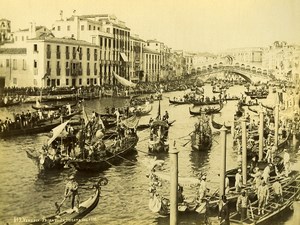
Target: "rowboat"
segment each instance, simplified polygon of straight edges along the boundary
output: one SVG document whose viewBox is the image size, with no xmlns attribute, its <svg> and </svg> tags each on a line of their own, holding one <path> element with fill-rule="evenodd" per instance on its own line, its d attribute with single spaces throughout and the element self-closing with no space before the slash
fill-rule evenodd
<svg viewBox="0 0 300 225">
<path fill-rule="evenodd" d="M 151 124 L 150 126 L 150 123 L 146 123 L 148 124 L 140 124 L 137 126 L 137 130 L 143 130 L 149 128 L 150 128 Z M 172 126 L 173 124 L 176 120 L 172 120 L 167 122 L 169 126 Z"/>
<path fill-rule="evenodd" d="M 38 104 L 36 105 L 32 105 L 32 108 L 36 110 L 43 110 L 47 111 L 52 110 L 59 110 L 61 108 L 66 106 L 66 104 L 49 105 L 44 105 Z M 72 105 L 71 103 L 71 107 L 73 107 L 77 105 L 77 103 L 73 103 Z"/>
<path fill-rule="evenodd" d="M 169 99 L 169 103 L 172 104 L 178 105 L 182 104 L 180 105 L 185 104 L 189 104 L 193 103 L 189 100 L 185 99 L 173 100 Z"/>
<path fill-rule="evenodd" d="M 0 107 L 6 107 L 18 105 L 22 102 L 19 100 L 12 100 L 5 103 L 4 101 L 2 101 L 0 103 Z"/>
<path fill-rule="evenodd" d="M 240 216 L 236 211 L 230 215 L 230 224 L 248 224 L 250 225 L 267 224 L 270 219 L 283 213 L 292 208 L 293 203 L 300 194 L 300 176 L 298 172 L 296 172 L 284 182 L 279 182 L 282 183 L 282 191 L 283 195 L 280 203 L 275 197 L 273 191 L 270 191 L 270 196 L 267 204 L 264 210 L 265 214 L 259 215 L 258 210 L 258 199 L 250 204 L 250 208 L 248 210 L 248 214 L 247 218 L 241 221 Z"/>
<path fill-rule="evenodd" d="M 210 105 L 216 105 L 220 104 L 221 100 L 217 100 L 213 101 L 194 101 L 192 102 L 194 106 Z"/>
<path fill-rule="evenodd" d="M 108 182 L 106 178 L 101 178 L 98 182 L 97 184 L 93 185 L 93 188 L 95 188 L 95 190 L 91 195 L 91 196 L 84 201 L 79 204 L 79 207 L 77 213 L 74 208 L 69 208 L 62 211 L 57 211 L 57 213 L 40 219 L 36 219 L 32 222 L 30 224 L 38 225 L 39 224 L 74 224 L 78 222 L 89 213 L 98 205 L 100 197 L 101 190 L 101 186 L 105 186 Z"/>
<path fill-rule="evenodd" d="M 16 129 L 12 128 L 8 130 L 1 132 L 0 133 L 0 138 L 2 138 L 11 137 L 19 135 L 27 135 L 41 133 L 49 132 L 52 129 L 60 124 L 60 119 L 52 121 L 47 121 L 39 124 L 33 127 L 29 127 L 17 128 Z"/>
</svg>

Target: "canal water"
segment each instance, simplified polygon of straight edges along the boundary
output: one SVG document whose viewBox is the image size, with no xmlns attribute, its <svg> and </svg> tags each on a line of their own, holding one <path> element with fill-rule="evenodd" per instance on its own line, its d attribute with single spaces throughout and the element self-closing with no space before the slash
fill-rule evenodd
<svg viewBox="0 0 300 225">
<path fill-rule="evenodd" d="M 149 172 L 148 164 L 155 157 L 147 154 L 147 142 L 149 135 L 149 129 L 139 132 L 140 141 L 136 147 L 137 153 L 131 156 L 121 164 L 100 173 L 87 173 L 77 172 L 72 169 L 67 169 L 60 172 L 40 172 L 34 162 L 28 158 L 25 151 L 29 148 L 39 148 L 48 140 L 48 136 L 44 134 L 9 138 L 0 141 L 0 218 L 2 222 L 10 224 L 19 224 L 18 221 L 42 218 L 55 212 L 55 207 L 54 203 L 62 201 L 66 181 L 70 174 L 75 174 L 75 179 L 79 184 L 80 199 L 84 200 L 92 193 L 83 187 L 91 186 L 101 176 L 107 177 L 109 181 L 108 185 L 102 188 L 101 198 L 97 207 L 85 217 L 86 221 L 82 221 L 77 224 L 110 224 L 114 225 L 123 224 L 149 225 L 156 224 L 169 224 L 169 218 L 160 216 L 150 211 L 148 207 L 148 196 L 149 181 L 146 176 Z M 169 105 L 169 98 L 183 96 L 185 91 L 164 93 L 161 103 L 161 111 L 169 110 L 170 120 L 176 120 L 169 132 L 170 142 L 176 141 L 176 146 L 179 151 L 179 176 L 196 177 L 201 172 L 206 172 L 208 185 L 212 191 L 218 187 L 218 174 L 220 170 L 221 150 L 219 134 L 214 134 L 214 139 L 212 147 L 208 152 L 196 152 L 191 150 L 190 143 L 182 147 L 189 139 L 188 135 L 193 129 L 198 118 L 189 116 L 189 105 Z M 89 116 L 93 110 L 97 112 L 104 112 L 106 106 L 123 106 L 125 100 L 120 99 L 105 98 L 85 102 L 85 108 Z M 228 101 L 222 110 L 221 114 L 215 116 L 216 120 L 222 122 L 232 121 L 237 101 Z M 235 168 L 237 164 L 237 155 L 232 145 L 232 136 L 227 134 L 227 169 Z M 287 213 L 274 220 L 269 224 L 279 225 L 288 224 L 286 225 L 299 224 L 299 215 L 295 213 Z M 193 214 L 183 215 L 179 214 L 179 224 L 204 224 L 202 216 Z M 29 109 L 32 107 L 29 104 L 0 110 L 1 120 L 7 116 L 11 117 L 11 113 Z M 154 102 L 151 115 L 141 118 L 140 123 L 147 123 L 151 117 L 156 117 L 159 102 Z M 227 91 L 232 95 L 239 95 L 246 89 L 241 86 L 233 86 Z M 196 188 L 185 187 L 184 196 L 193 197 L 196 192 Z M 168 197 L 168 183 L 164 182 L 160 193 Z M 158 157 L 165 160 L 165 169 L 169 172 L 169 155 Z M 207 84 L 204 88 L 206 95 L 213 96 L 211 86 Z M 274 103 L 275 94 L 271 94 L 265 102 Z M 300 205 L 297 201 L 294 206 L 295 210 L 299 212 Z M 212 222 L 217 224 L 217 218 L 211 218 Z"/>
</svg>

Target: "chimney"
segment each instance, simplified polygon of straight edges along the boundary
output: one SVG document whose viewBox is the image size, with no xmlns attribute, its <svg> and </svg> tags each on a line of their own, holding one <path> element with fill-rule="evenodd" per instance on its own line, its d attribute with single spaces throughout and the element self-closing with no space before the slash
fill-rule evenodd
<svg viewBox="0 0 300 225">
<path fill-rule="evenodd" d="M 35 38 L 36 36 L 36 26 L 35 22 L 31 22 L 30 25 L 29 31 L 30 35 L 30 38 Z"/>
</svg>

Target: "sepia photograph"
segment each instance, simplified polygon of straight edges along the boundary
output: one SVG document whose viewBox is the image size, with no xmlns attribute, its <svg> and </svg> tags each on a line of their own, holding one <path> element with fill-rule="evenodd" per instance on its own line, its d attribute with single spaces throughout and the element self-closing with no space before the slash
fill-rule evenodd
<svg viewBox="0 0 300 225">
<path fill-rule="evenodd" d="M 300 4 L 298 0 L 65 0 L 0 0 L 1 7 L 0 14 L 0 224 L 9 225 L 72 224 L 87 225 L 300 225 Z"/>
</svg>

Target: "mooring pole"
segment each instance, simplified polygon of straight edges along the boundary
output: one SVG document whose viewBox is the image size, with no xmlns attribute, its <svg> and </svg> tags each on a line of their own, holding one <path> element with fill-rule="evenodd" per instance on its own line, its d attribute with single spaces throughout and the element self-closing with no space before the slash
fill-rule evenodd
<svg viewBox="0 0 300 225">
<path fill-rule="evenodd" d="M 279 121 L 279 106 L 278 103 L 275 107 L 275 113 L 274 111 L 275 121 L 275 131 L 274 144 L 276 147 L 277 150 L 278 146 L 278 137 Z"/>
<path fill-rule="evenodd" d="M 246 123 L 246 119 L 244 116 L 241 120 L 242 128 L 242 170 L 243 184 L 245 185 L 247 181 L 247 136 Z"/>
<path fill-rule="evenodd" d="M 170 155 L 171 170 L 170 187 L 170 225 L 177 225 L 178 211 L 178 151 L 175 146 L 175 140 L 174 143 L 173 149 L 172 149 L 169 151 Z"/>
<path fill-rule="evenodd" d="M 259 161 L 262 161 L 263 159 L 263 154 L 264 138 L 264 113 L 262 109 L 259 113 L 260 120 L 259 131 Z"/>
<path fill-rule="evenodd" d="M 225 126 L 225 125 L 220 129 L 221 133 L 221 149 L 222 147 L 221 155 L 222 153 L 221 161 L 221 165 L 220 180 L 221 178 L 220 185 L 220 199 L 221 197 L 221 196 L 225 195 L 225 182 L 226 164 L 226 152 L 227 134 L 227 130 Z"/>
</svg>

